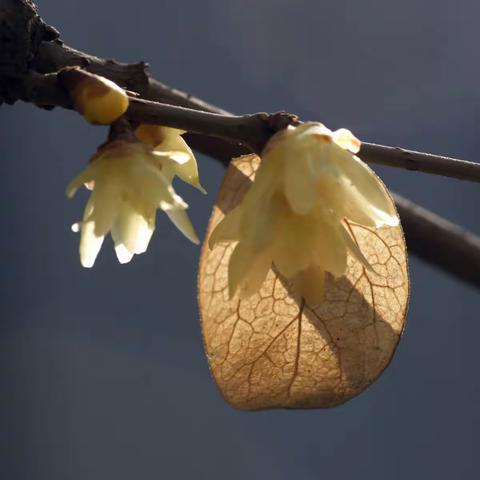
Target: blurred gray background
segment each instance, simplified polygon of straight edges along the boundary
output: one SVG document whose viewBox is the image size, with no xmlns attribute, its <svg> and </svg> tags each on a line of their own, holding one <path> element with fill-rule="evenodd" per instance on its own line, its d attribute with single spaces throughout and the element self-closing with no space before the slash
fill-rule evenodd
<svg viewBox="0 0 480 480">
<path fill-rule="evenodd" d="M 108 240 L 92 270 L 81 269 L 77 253 L 78 237 L 69 228 L 80 217 L 87 192 L 68 202 L 64 195 L 66 183 L 81 170 L 106 133 L 106 128 L 89 126 L 75 113 L 58 110 L 48 112 L 21 104 L 0 108 L 2 232 L 0 238 L 1 281 L 0 364 L 0 478 L 7 480 L 254 479 L 470 479 L 479 476 L 480 387 L 478 342 L 480 331 L 479 292 L 411 258 L 412 296 L 406 331 L 391 366 L 369 390 L 345 405 L 332 410 L 247 413 L 235 411 L 223 402 L 210 376 L 202 348 L 195 292 L 198 248 L 187 242 L 162 216 L 148 253 L 120 267 Z M 116 0 L 45 0 L 37 2 L 46 21 L 57 27 L 68 44 L 98 55 L 129 61 L 147 60 L 155 77 L 234 112 L 289 110 L 306 119 L 321 120 L 331 128 L 348 127 L 364 140 L 478 160 L 480 107 L 480 63 L 478 59 L 480 3 L 476 0 L 330 0 L 139 0 L 135 3 Z M 378 168 L 389 187 L 480 234 L 478 208 L 480 193 L 479 185 L 414 173 Z M 197 157 L 208 198 L 187 187 L 177 187 L 191 205 L 190 215 L 202 235 L 224 171 L 214 160 Z"/>
</svg>

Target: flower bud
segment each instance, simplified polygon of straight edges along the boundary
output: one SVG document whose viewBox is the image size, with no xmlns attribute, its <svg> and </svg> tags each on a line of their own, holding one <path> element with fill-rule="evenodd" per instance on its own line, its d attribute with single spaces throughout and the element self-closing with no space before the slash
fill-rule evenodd
<svg viewBox="0 0 480 480">
<path fill-rule="evenodd" d="M 104 77 L 90 73 L 77 67 L 68 67 L 59 72 L 58 76 L 61 83 L 67 90 L 74 104 L 75 109 L 83 115 L 90 123 L 97 124 L 111 124 L 127 111 L 129 103 L 128 96 L 124 90 L 116 84 Z"/>
</svg>

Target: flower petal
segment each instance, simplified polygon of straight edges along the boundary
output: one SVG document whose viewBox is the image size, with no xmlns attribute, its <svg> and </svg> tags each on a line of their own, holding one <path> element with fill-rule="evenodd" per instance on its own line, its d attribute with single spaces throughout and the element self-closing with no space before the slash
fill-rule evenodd
<svg viewBox="0 0 480 480">
<path fill-rule="evenodd" d="M 320 304 L 324 298 L 325 272 L 321 267 L 316 267 L 314 266 L 300 272 L 293 278 L 293 286 L 295 290 L 306 302 L 311 307 Z"/>
<path fill-rule="evenodd" d="M 159 144 L 163 141 L 165 134 L 164 129 L 160 126 L 151 124 L 141 123 L 135 130 L 135 134 L 140 141 L 153 147 L 157 146 Z"/>
<path fill-rule="evenodd" d="M 312 263 L 337 276 L 341 275 L 345 272 L 347 265 L 347 250 L 346 245 L 338 224 L 331 223 L 326 218 L 322 218 L 315 218 L 317 229 L 315 241 L 315 246 L 312 250 L 313 261 Z"/>
<path fill-rule="evenodd" d="M 80 187 L 91 182 L 94 178 L 95 172 L 93 168 L 88 167 L 71 181 L 68 185 L 65 193 L 68 198 L 72 198 Z"/>
<path fill-rule="evenodd" d="M 399 219 L 398 214 L 391 209 L 389 204 L 389 210 L 387 213 L 385 210 L 378 208 L 373 204 L 355 188 L 351 184 L 349 181 L 344 179 L 343 181 L 345 190 L 349 193 L 345 204 L 345 217 L 359 224 L 370 227 L 381 227 L 385 225 L 392 226 L 397 226 L 399 223 Z"/>
<path fill-rule="evenodd" d="M 346 245 L 349 251 L 357 261 L 359 261 L 368 271 L 374 271 L 371 265 L 361 251 L 356 241 L 352 236 L 349 229 L 342 224 L 340 224 L 340 230 L 343 237 Z"/>
<path fill-rule="evenodd" d="M 265 252 L 254 253 L 252 249 L 243 243 L 239 243 L 235 248 L 230 258 L 228 271 L 229 281 L 229 297 L 232 298 L 239 289 L 240 291 L 240 296 L 244 298 L 252 295 L 259 289 L 265 278 L 271 265 L 271 257 Z"/>
<path fill-rule="evenodd" d="M 81 236 L 79 248 L 80 260 L 83 267 L 88 268 L 93 267 L 97 256 L 101 248 L 105 236 L 97 236 L 95 233 L 95 227 L 93 222 L 89 221 L 87 222 L 82 222 L 80 229 Z"/>
<path fill-rule="evenodd" d="M 255 294 L 261 287 L 271 267 L 272 263 L 271 257 L 268 252 L 264 252 L 264 253 L 257 255 L 251 263 L 247 275 L 245 276 L 240 289 L 240 296 L 243 298 L 247 298 Z"/>
<path fill-rule="evenodd" d="M 242 210 L 240 206 L 237 207 L 228 212 L 222 220 L 215 227 L 209 239 L 209 246 L 211 250 L 216 243 L 227 242 L 239 240 L 240 236 L 240 229 L 242 214 Z"/>
<path fill-rule="evenodd" d="M 176 152 L 175 154 L 171 154 L 171 157 L 174 162 L 170 167 L 176 175 L 184 181 L 190 184 L 201 191 L 203 193 L 207 193 L 200 183 L 197 162 L 192 151 L 186 142 L 179 134 L 177 130 L 171 129 L 166 129 L 168 130 L 164 139 L 157 147 L 157 150 L 164 151 Z"/>
<path fill-rule="evenodd" d="M 284 182 L 285 188 L 285 194 L 292 210 L 299 215 L 306 215 L 313 207 L 317 197 L 317 191 L 314 178 L 310 170 L 307 166 L 306 159 L 297 159 L 291 158 L 286 161 Z"/>
<path fill-rule="evenodd" d="M 335 160 L 340 170 L 342 171 L 344 187 L 351 196 L 351 200 L 346 202 L 351 204 L 352 213 L 359 207 L 374 221 L 376 226 L 379 227 L 383 225 L 396 226 L 399 222 L 397 213 L 383 184 L 376 174 L 363 162 L 358 158 L 345 152 L 344 154 L 335 156 Z M 353 217 L 352 220 L 358 222 Z"/>
<path fill-rule="evenodd" d="M 95 225 L 95 232 L 97 236 L 103 236 L 110 230 L 118 215 L 121 204 L 121 191 L 116 181 L 113 179 L 110 181 L 105 181 L 97 182 L 91 196 L 93 203 L 93 211 L 90 217 Z"/>
<path fill-rule="evenodd" d="M 354 154 L 356 154 L 360 151 L 361 145 L 360 140 L 355 137 L 349 129 L 342 128 L 332 132 L 332 138 L 335 143 L 344 149 L 349 151 Z"/>
<path fill-rule="evenodd" d="M 134 253 L 131 253 L 124 245 L 120 243 L 121 244 L 115 245 L 115 252 L 118 260 L 120 264 L 125 264 L 130 262 L 134 255 Z M 112 237 L 113 235 L 113 229 L 112 231 Z"/>
<path fill-rule="evenodd" d="M 134 210 L 131 207 L 127 202 L 124 202 L 114 227 L 112 230 L 112 236 L 114 239 L 116 245 L 123 244 L 131 253 L 140 254 L 145 252 L 147 248 L 154 230 L 154 225 Z"/>
<path fill-rule="evenodd" d="M 193 226 L 190 221 L 188 216 L 184 209 L 171 209 L 165 211 L 165 212 L 172 222 L 189 240 L 198 245 L 200 242 L 198 237 Z"/>
</svg>

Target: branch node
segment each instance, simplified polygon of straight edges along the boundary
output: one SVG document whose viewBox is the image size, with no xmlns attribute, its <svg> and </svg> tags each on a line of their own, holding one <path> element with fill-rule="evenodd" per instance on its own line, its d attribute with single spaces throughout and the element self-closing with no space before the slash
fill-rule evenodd
<svg viewBox="0 0 480 480">
<path fill-rule="evenodd" d="M 269 115 L 267 121 L 268 126 L 272 131 L 277 132 L 286 128 L 291 125 L 295 126 L 301 123 L 297 115 L 293 114 L 284 111 L 280 111 Z"/>
</svg>

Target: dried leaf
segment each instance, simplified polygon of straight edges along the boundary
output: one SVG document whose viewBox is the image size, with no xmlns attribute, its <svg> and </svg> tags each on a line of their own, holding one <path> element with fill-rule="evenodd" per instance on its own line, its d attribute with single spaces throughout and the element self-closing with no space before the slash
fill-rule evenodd
<svg viewBox="0 0 480 480">
<path fill-rule="evenodd" d="M 373 268 L 369 270 L 357 259 L 349 257 L 347 274 L 338 280 L 327 274 L 324 301 L 318 305 L 308 305 L 295 294 L 285 280 L 271 269 L 259 293 L 241 301 L 237 295 L 229 301 L 227 267 L 234 245 L 217 244 L 211 251 L 207 242 L 213 229 L 228 211 L 236 206 L 244 195 L 259 164 L 259 158 L 251 155 L 233 161 L 229 168 L 212 214 L 201 256 L 199 276 L 199 301 L 205 347 L 210 367 L 217 384 L 226 401 L 234 407 L 247 410 L 274 408 L 320 408 L 338 405 L 359 394 L 374 381 L 390 362 L 403 329 L 409 294 L 407 262 L 403 233 L 400 226 L 371 229 L 346 222 L 346 227 Z"/>
</svg>

